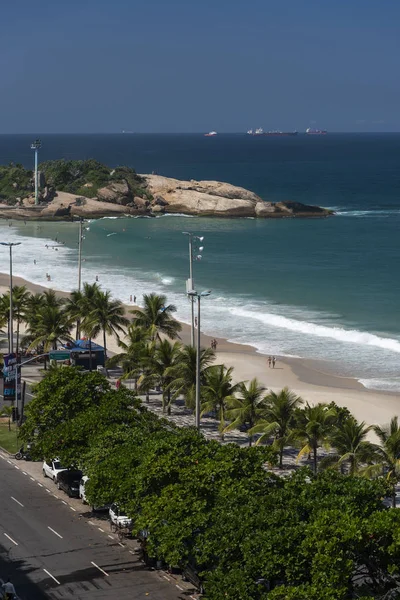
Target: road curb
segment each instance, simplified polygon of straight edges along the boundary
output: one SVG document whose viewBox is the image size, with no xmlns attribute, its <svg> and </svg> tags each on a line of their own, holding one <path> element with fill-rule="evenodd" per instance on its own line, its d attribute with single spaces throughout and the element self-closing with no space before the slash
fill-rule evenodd
<svg viewBox="0 0 400 600">
<path fill-rule="evenodd" d="M 13 453 L 11 453 L 4 448 L 0 446 L 0 452 L 4 452 L 7 455 L 11 457 L 15 458 L 15 454 Z"/>
</svg>

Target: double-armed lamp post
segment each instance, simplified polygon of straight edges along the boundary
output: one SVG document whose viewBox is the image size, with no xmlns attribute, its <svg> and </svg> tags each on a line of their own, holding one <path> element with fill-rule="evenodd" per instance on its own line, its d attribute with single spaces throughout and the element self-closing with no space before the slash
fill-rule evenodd
<svg viewBox="0 0 400 600">
<path fill-rule="evenodd" d="M 189 278 L 186 283 L 188 296 L 191 297 L 191 344 L 194 348 L 195 342 L 195 335 L 194 331 L 195 329 L 194 306 L 194 299 L 189 292 L 193 291 L 194 287 L 193 270 L 193 260 L 201 261 L 202 255 L 200 254 L 204 248 L 203 246 L 197 246 L 197 242 L 201 243 L 205 238 L 202 236 L 198 236 L 190 232 L 181 232 L 185 235 L 189 236 Z"/>
<path fill-rule="evenodd" d="M 195 412 L 195 425 L 198 431 L 200 429 L 200 404 L 201 392 L 200 369 L 200 359 L 201 357 L 200 352 L 201 320 L 201 298 L 205 297 L 210 295 L 211 291 L 204 291 L 200 293 L 194 290 L 190 290 L 187 292 L 189 297 L 191 297 L 192 303 L 192 307 L 195 297 L 197 300 L 197 334 L 196 365 L 196 389 Z"/>
</svg>

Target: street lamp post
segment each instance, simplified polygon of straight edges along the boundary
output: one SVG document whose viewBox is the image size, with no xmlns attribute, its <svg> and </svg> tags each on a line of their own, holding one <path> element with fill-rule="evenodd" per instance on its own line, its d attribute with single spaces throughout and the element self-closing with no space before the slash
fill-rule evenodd
<svg viewBox="0 0 400 600">
<path fill-rule="evenodd" d="M 83 221 L 82 217 L 80 217 L 79 226 L 79 232 L 78 253 L 78 290 L 80 293 L 81 289 L 81 279 L 82 257 L 82 252 L 83 230 Z"/>
<path fill-rule="evenodd" d="M 21 245 L 21 242 L 12 243 L 0 242 L 0 245 L 7 246 L 9 247 L 10 257 L 10 301 L 9 324 L 9 353 L 12 354 L 13 352 L 13 304 L 12 291 L 13 287 L 12 262 L 12 250 L 13 246 Z"/>
<path fill-rule="evenodd" d="M 41 147 L 41 143 L 40 139 L 36 139 L 31 145 L 31 149 L 34 150 L 35 156 L 34 176 L 35 190 L 35 205 L 38 205 L 38 155 L 38 151 Z"/>
<path fill-rule="evenodd" d="M 198 241 L 201 242 L 204 240 L 204 236 L 198 236 L 192 233 L 188 232 L 181 232 L 185 235 L 189 236 L 189 279 L 187 282 L 187 292 L 191 292 L 194 288 L 193 271 L 193 260 L 201 260 L 202 256 L 201 254 L 194 255 L 194 246 L 194 242 Z M 195 334 L 194 303 L 194 299 L 191 295 L 191 344 L 194 348 L 195 342 Z M 201 246 L 195 249 L 195 250 L 201 252 L 205 247 Z"/>
<path fill-rule="evenodd" d="M 199 293 L 193 290 L 192 290 L 187 293 L 191 298 L 193 303 L 195 297 L 197 300 L 197 308 L 198 306 L 197 315 L 197 338 L 196 361 L 196 388 L 195 411 L 195 425 L 198 431 L 200 430 L 200 393 L 201 389 L 200 372 L 200 352 L 201 320 L 201 298 L 204 297 L 209 296 L 211 292 L 210 290 Z"/>
</svg>

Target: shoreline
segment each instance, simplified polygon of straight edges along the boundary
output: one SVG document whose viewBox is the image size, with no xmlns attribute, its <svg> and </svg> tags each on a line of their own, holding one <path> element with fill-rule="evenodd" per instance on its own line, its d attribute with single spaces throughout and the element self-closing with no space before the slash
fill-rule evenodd
<svg viewBox="0 0 400 600">
<path fill-rule="evenodd" d="M 366 388 L 357 379 L 350 377 L 343 377 L 325 372 L 311 360 L 301 358 L 277 357 L 276 369 L 268 368 L 267 355 L 262 354 L 252 346 L 231 342 L 224 338 L 202 334 L 202 346 L 209 346 L 214 337 L 218 343 L 215 363 L 234 367 L 233 378 L 235 382 L 256 378 L 267 388 L 277 392 L 286 386 L 312 404 L 320 402 L 334 402 L 349 409 L 359 421 L 365 421 L 369 424 L 386 424 L 398 411 L 399 394 L 387 391 L 377 391 Z M 34 294 L 51 288 L 32 283 L 16 275 L 13 279 L 14 285 L 24 285 Z M 186 323 L 181 322 L 182 330 L 180 335 L 182 343 L 186 344 L 190 342 L 190 326 Z M 9 275 L 0 272 L 0 294 L 8 291 Z M 108 348 L 110 352 L 118 352 L 117 339 L 109 337 Z M 56 290 L 59 297 L 68 297 L 70 293 Z M 134 305 L 123 304 L 127 313 L 134 308 Z"/>
</svg>

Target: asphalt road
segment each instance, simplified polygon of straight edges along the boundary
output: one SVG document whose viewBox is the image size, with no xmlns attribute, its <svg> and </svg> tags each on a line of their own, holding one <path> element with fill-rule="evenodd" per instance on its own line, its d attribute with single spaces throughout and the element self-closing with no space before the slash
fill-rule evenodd
<svg viewBox="0 0 400 600">
<path fill-rule="evenodd" d="M 149 571 L 126 547 L 121 547 L 117 540 L 108 538 L 107 531 L 102 532 L 93 527 L 67 504 L 62 502 L 62 493 L 47 480 L 40 484 L 21 469 L 17 470 L 14 464 L 4 456 L 0 454 L 0 579 L 10 577 L 21 600 L 68 599 L 74 600 L 87 599 L 116 599 L 183 600 L 189 597 L 187 592 L 179 592 L 174 584 L 165 581 L 161 573 Z"/>
</svg>

